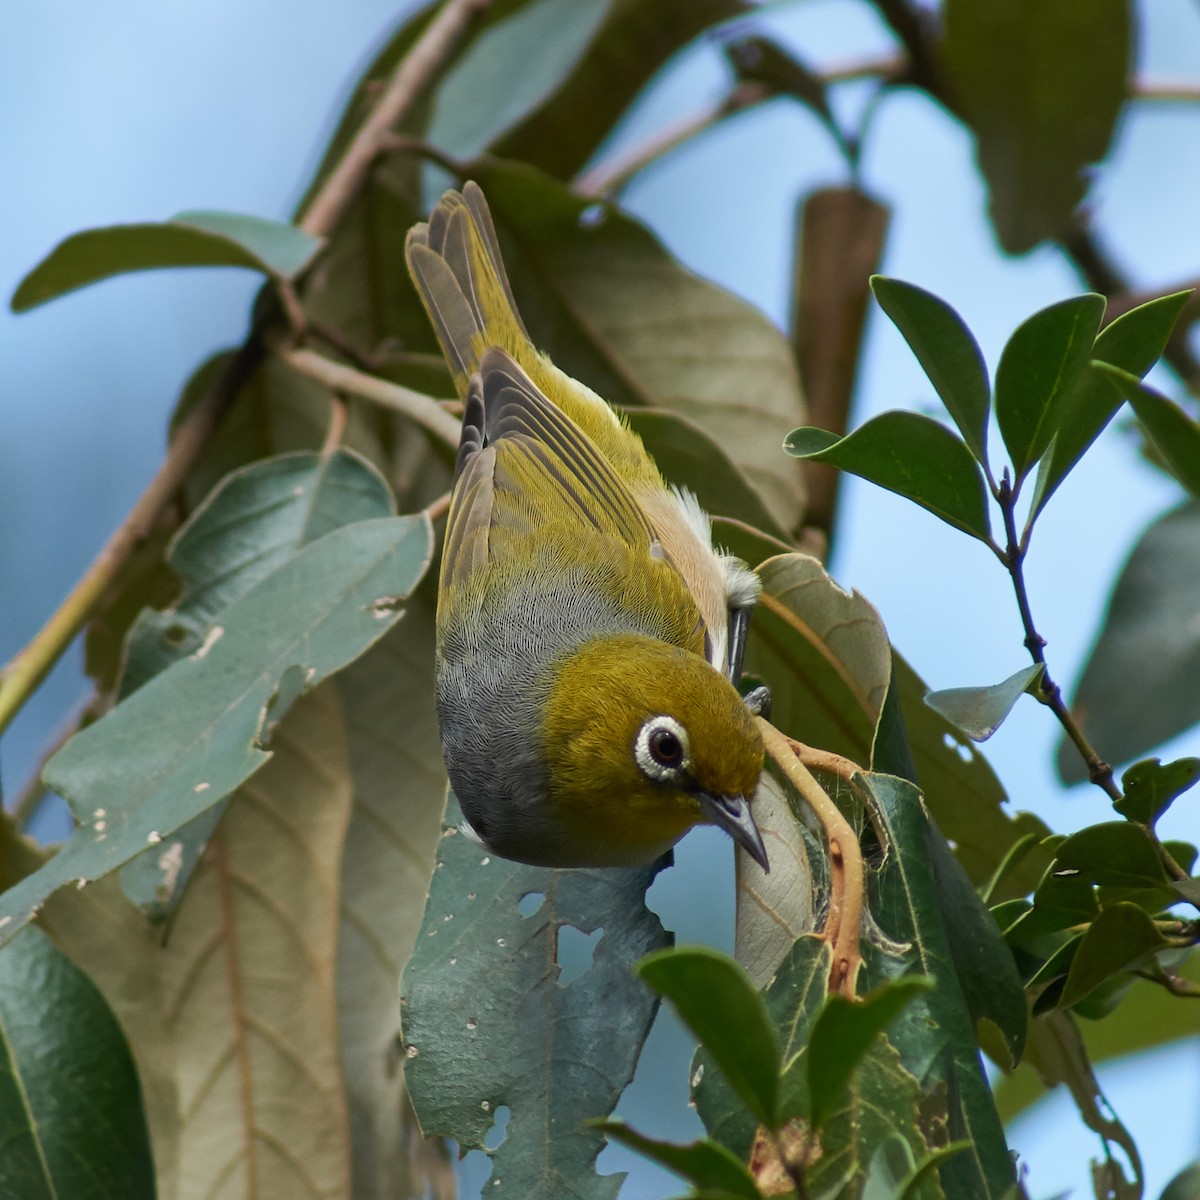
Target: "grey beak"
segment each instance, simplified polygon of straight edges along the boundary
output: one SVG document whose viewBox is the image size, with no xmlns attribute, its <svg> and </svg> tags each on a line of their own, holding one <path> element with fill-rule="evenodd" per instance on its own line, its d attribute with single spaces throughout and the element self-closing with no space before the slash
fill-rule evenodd
<svg viewBox="0 0 1200 1200">
<path fill-rule="evenodd" d="M 744 795 L 718 796 L 698 791 L 697 796 L 703 812 L 709 821 L 725 831 L 755 859 L 765 872 L 770 871 L 767 853 L 760 833 L 751 813 L 749 803 Z"/>
</svg>

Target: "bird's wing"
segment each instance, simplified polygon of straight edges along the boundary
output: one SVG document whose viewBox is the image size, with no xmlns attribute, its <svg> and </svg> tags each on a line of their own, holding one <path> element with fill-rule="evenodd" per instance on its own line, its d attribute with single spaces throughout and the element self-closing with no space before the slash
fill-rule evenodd
<svg viewBox="0 0 1200 1200">
<path fill-rule="evenodd" d="M 577 525 L 581 537 L 598 534 L 619 540 L 637 552 L 661 557 L 653 528 L 636 498 L 589 437 L 539 390 L 510 355 L 495 347 L 486 351 L 468 388 L 443 560 L 443 584 L 458 584 L 486 562 L 507 537 L 531 534 L 551 523 Z"/>
</svg>

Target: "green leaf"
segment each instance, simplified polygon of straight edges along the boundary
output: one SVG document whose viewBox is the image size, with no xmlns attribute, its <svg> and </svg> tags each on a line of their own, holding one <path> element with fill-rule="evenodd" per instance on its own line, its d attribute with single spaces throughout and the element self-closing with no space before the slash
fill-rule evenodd
<svg viewBox="0 0 1200 1200">
<path fill-rule="evenodd" d="M 914 1160 L 911 1148 L 902 1138 L 893 1134 L 880 1143 L 872 1158 L 860 1200 L 914 1200 L 919 1195 L 922 1184 L 931 1179 L 944 1161 L 968 1148 L 971 1143 L 964 1141 L 955 1142 L 926 1154 L 919 1163 Z"/>
<path fill-rule="evenodd" d="M 927 375 L 979 464 L 987 464 L 987 428 L 990 405 L 990 391 L 986 365 L 978 345 L 962 318 L 950 305 L 931 293 L 904 281 L 876 275 L 870 281 L 876 300 L 903 336 Z"/>
<path fill-rule="evenodd" d="M 851 1077 L 876 1039 L 919 993 L 929 991 L 934 985 L 932 979 L 916 976 L 906 976 L 883 985 L 868 995 L 853 1002 L 840 995 L 830 996 L 813 1027 L 807 1060 L 810 1118 L 814 1126 L 820 1127 L 841 1104 Z"/>
<path fill-rule="evenodd" d="M 929 823 L 918 791 L 908 782 L 885 775 L 858 776 L 858 786 L 868 789 L 873 811 L 888 850 L 885 861 L 869 880 L 871 910 L 877 924 L 890 942 L 911 946 L 899 960 L 878 953 L 868 971 L 868 980 L 877 983 L 903 972 L 915 972 L 935 979 L 935 989 L 916 997 L 899 1018 L 892 1035 L 905 1067 L 920 1081 L 923 1092 L 939 1084 L 947 1089 L 950 1129 L 970 1129 L 973 1148 L 945 1162 L 939 1174 L 947 1196 L 1001 1197 L 1013 1182 L 1012 1167 L 990 1090 L 981 1070 L 973 1020 L 958 979 L 944 922 L 942 902 L 929 861 Z"/>
<path fill-rule="evenodd" d="M 1040 459 L 1059 428 L 1066 403 L 1090 359 L 1105 304 L 1103 296 L 1089 293 L 1050 305 L 1031 316 L 1016 329 L 1005 346 L 997 368 L 995 386 L 996 417 L 1019 484 L 1033 464 Z"/>
<path fill-rule="evenodd" d="M 1200 641 L 1195 630 L 1200 582 L 1200 502 L 1191 501 L 1161 516 L 1142 534 L 1118 576 L 1099 635 L 1072 698 L 1071 709 L 1089 741 L 1107 762 L 1125 763 L 1200 720 Z M 1066 783 L 1086 779 L 1086 768 L 1074 747 L 1064 740 L 1057 753 L 1057 769 Z"/>
<path fill-rule="evenodd" d="M 22 312 L 69 292 L 114 275 L 157 268 L 200 266 L 225 266 L 249 268 L 279 279 L 291 280 L 306 267 L 322 243 L 294 226 L 253 216 L 213 212 L 184 212 L 166 222 L 112 226 L 85 231 L 68 237 L 24 277 L 11 299 L 13 312 Z"/>
<path fill-rule="evenodd" d="M 1111 384 L 1096 370 L 1082 372 L 1064 405 L 1057 430 L 1048 451 L 1040 460 L 1030 512 L 1030 520 L 1034 519 L 1066 476 L 1107 425 L 1123 400 L 1123 396 L 1114 395 Z M 1184 291 L 1151 300 L 1120 315 L 1102 329 L 1093 346 L 1092 357 L 1140 377 L 1146 374 L 1162 354 L 1183 306 L 1192 293 Z"/>
<path fill-rule="evenodd" d="M 583 1200 L 615 1200 L 621 1177 L 596 1175 L 593 1168 L 604 1138 L 584 1121 L 611 1112 L 631 1077 L 658 1002 L 630 971 L 633 961 L 670 941 L 656 916 L 645 907 L 644 895 L 659 867 L 584 871 L 535 868 L 495 858 L 461 831 L 457 803 L 448 809 L 422 930 L 402 980 L 402 1019 L 407 1053 L 406 1076 L 414 1106 L 425 1134 L 455 1136 L 462 1148 L 483 1149 L 497 1109 L 507 1105 L 511 1115 L 503 1143 L 488 1152 L 494 1164 L 487 1191 L 496 1197 L 576 1196 Z M 598 934 L 590 968 L 566 985 L 559 983 L 558 948 L 568 926 L 584 934 Z"/>
<path fill-rule="evenodd" d="M 303 453 L 280 456 L 242 468 L 227 475 L 176 534 L 166 555 L 181 581 L 181 595 L 167 611 L 144 610 L 131 629 L 119 692 L 124 699 L 161 670 L 197 651 L 223 609 L 273 572 L 305 545 L 338 527 L 395 513 L 395 504 L 385 483 L 376 470 L 354 453 L 339 449 L 329 456 Z"/>
<path fill-rule="evenodd" d="M 832 959 L 828 941 L 811 932 L 795 939 L 782 959 L 762 997 L 771 1023 L 778 1032 L 783 1062 L 788 1064 L 783 1074 L 781 1103 L 785 1114 L 806 1112 L 808 1102 L 805 1058 L 812 1028 L 825 1000 Z M 701 1047 L 696 1054 L 691 1075 L 694 1102 L 709 1134 L 743 1161 L 749 1159 L 759 1124 L 723 1076 L 712 1053 Z"/>
<path fill-rule="evenodd" d="M 804 410 L 793 353 L 785 337 L 762 313 L 723 289 L 691 273 L 670 256 L 646 228 L 611 207 L 593 205 L 552 180 L 518 164 L 485 162 L 473 165 L 473 174 L 485 191 L 505 245 L 505 258 L 520 309 L 535 343 L 561 368 L 617 406 L 666 408 L 696 422 L 719 443 L 757 492 L 780 528 L 795 528 L 803 512 L 801 468 L 777 453 L 784 432 L 803 417 Z"/>
<path fill-rule="evenodd" d="M 606 18 L 575 68 L 550 97 L 491 148 L 499 157 L 523 161 L 565 182 L 581 170 L 594 155 L 645 86 L 675 53 L 711 25 L 745 14 L 751 7 L 740 0 L 659 0 L 649 5 L 639 0 L 611 0 Z"/>
<path fill-rule="evenodd" d="M 996 685 L 947 689 L 928 693 L 924 701 L 978 743 L 984 741 L 993 735 L 1006 718 L 1021 695 L 1031 690 L 1044 673 L 1044 664 L 1034 664 L 1015 673 Z"/>
<path fill-rule="evenodd" d="M 434 1146 L 420 1141 L 404 1090 L 404 1073 L 396 1070 L 391 1048 L 398 1044 L 400 1017 L 395 986 L 417 940 L 442 827 L 447 785 L 437 728 L 434 677 L 434 599 L 427 585 L 414 594 L 404 619 L 364 655 L 337 676 L 354 796 L 342 857 L 337 972 L 339 1038 L 349 1111 L 355 1200 L 379 1200 L 424 1195 L 423 1176 L 449 1170 Z M 409 1148 L 402 1156 L 394 1151 L 399 1144 Z"/>
<path fill-rule="evenodd" d="M 1088 1057 L 1095 1063 L 1136 1053 L 1151 1047 L 1192 1038 L 1195 1034 L 1195 1015 L 1190 1005 L 1149 981 L 1131 978 L 1126 997 L 1116 1009 L 1099 1021 L 1084 1020 L 1080 1023 Z M 998 1081 L 997 1100 L 1005 1120 L 1010 1121 L 1043 1094 L 1044 1086 L 1030 1061 L 1032 1052 L 1015 1074 Z M 1200 954 L 1193 954 L 1179 969 L 1179 973 L 1193 982 L 1200 981 Z M 1031 1036 L 1041 1038 L 1041 1020 L 1032 1023 Z"/>
<path fill-rule="evenodd" d="M 272 738 L 272 757 L 251 784 L 236 791 L 172 921 L 168 943 L 157 962 L 179 1094 L 179 1170 L 186 1187 L 214 1195 L 231 1176 L 256 1179 L 263 1195 L 348 1194 L 351 1175 L 346 1146 L 347 1106 L 338 1035 L 335 982 L 341 854 L 353 793 L 337 691 L 329 683 L 297 700 Z M 164 839 L 159 848 L 166 859 L 174 855 L 175 838 Z"/>
<path fill-rule="evenodd" d="M 781 1123 L 779 1080 L 781 1065 L 779 1041 L 767 1015 L 764 1001 L 741 967 L 729 957 L 706 947 L 676 947 L 658 952 L 637 964 L 637 974 L 656 992 L 670 1001 L 682 1020 L 708 1052 L 713 1061 L 757 1121 L 771 1129 L 778 1129 Z"/>
<path fill-rule="evenodd" d="M 797 428 L 787 435 L 783 448 L 793 457 L 830 464 L 910 499 L 952 525 L 986 542 L 991 536 L 984 479 L 968 447 L 953 433 L 935 420 L 913 412 L 891 411 L 878 415 L 844 437 L 816 428 Z"/>
<path fill-rule="evenodd" d="M 1200 1195 L 1200 1160 L 1187 1167 L 1173 1178 L 1161 1195 L 1160 1200 L 1196 1200 Z"/>
<path fill-rule="evenodd" d="M 1154 445 L 1171 471 L 1183 486 L 1196 498 L 1200 498 L 1200 427 L 1179 406 L 1145 385 L 1135 376 L 1098 361 L 1094 366 L 1107 377 L 1130 404 Z"/>
<path fill-rule="evenodd" d="M 1063 1007 L 1070 1007 L 1084 999 L 1109 978 L 1169 944 L 1149 916 L 1140 908 L 1130 903 L 1117 903 L 1103 910 L 1088 928 L 1071 963 L 1059 1004 Z"/>
<path fill-rule="evenodd" d="M 1006 940 L 1013 945 L 1026 944 L 1043 936 L 1093 920 L 1099 909 L 1093 886 L 1089 878 L 1074 867 L 1064 867 L 1056 862 L 1050 865 L 1035 890 L 1033 906 L 1006 929 Z"/>
<path fill-rule="evenodd" d="M 594 40 L 611 7 L 607 0 L 531 0 L 505 19 L 491 23 L 472 42 L 443 77 L 433 94 L 433 111 L 424 136 L 445 153 L 462 158 L 472 158 L 523 119 L 559 87 Z M 537 54 L 530 55 L 529 46 L 537 45 Z"/>
<path fill-rule="evenodd" d="M 597 1122 L 597 1127 L 609 1138 L 635 1150 L 684 1178 L 698 1188 L 718 1191 L 747 1200 L 760 1200 L 761 1194 L 743 1162 L 718 1143 L 706 1139 L 684 1145 L 649 1138 L 632 1129 L 620 1119 Z"/>
<path fill-rule="evenodd" d="M 99 878 L 166 838 L 228 795 L 266 762 L 271 753 L 263 748 L 282 713 L 279 700 L 313 687 L 375 643 L 402 614 L 401 601 L 425 572 L 431 551 L 431 529 L 423 516 L 365 521 L 333 532 L 311 544 L 226 609 L 199 651 L 168 669 L 69 742 L 46 766 L 47 785 L 66 797 L 79 824 L 69 842 L 45 866 L 0 897 L 0 936 L 11 937 L 54 890 L 71 880 Z"/>
<path fill-rule="evenodd" d="M 1126 80 L 1132 64 L 1131 12 L 1124 0 L 1067 0 L 1049 5 L 1037 0 L 1019 0 L 1003 5 L 982 5 L 973 0 L 947 0 L 944 11 L 944 60 L 951 90 L 976 136 L 976 157 L 989 186 L 991 218 L 1006 252 L 1021 254 L 1045 239 L 1063 236 L 1086 190 L 1087 168 L 1106 154 L 1127 89 Z"/>
<path fill-rule="evenodd" d="M 973 844 L 981 838 L 993 837 L 989 860 L 1005 845 L 1023 840 L 1022 825 L 1029 821 L 1010 821 L 994 807 L 964 801 L 976 799 L 966 786 L 956 795 L 947 788 L 949 771 L 921 771 L 920 776 L 943 785 L 942 808 L 952 821 L 948 828 L 965 828 L 971 839 L 952 848 L 938 824 L 931 822 L 926 827 L 926 851 L 943 918 L 950 956 L 973 1026 L 996 1029 L 993 1048 L 1004 1053 L 997 1061 L 1018 1062 L 1023 1050 L 1027 1021 L 1026 999 L 1013 959 L 995 921 L 962 861 L 974 861 Z M 873 769 L 913 782 L 918 776 L 914 755 L 910 753 L 899 710 L 902 687 L 898 671 L 879 717 L 872 754 Z M 919 715 L 937 718 L 926 705 L 916 705 Z M 979 772 L 964 773 L 964 781 L 977 782 Z M 948 756 L 948 747 L 943 739 L 942 756 Z"/>
<path fill-rule="evenodd" d="M 24 1200 L 153 1200 L 155 1178 L 137 1074 L 125 1038 L 99 991 L 37 928 L 25 929 L 0 951 L 0 1123 L 4 1147 L 0 1162 L 0 1194 Z"/>
<path fill-rule="evenodd" d="M 1134 764 L 1122 776 L 1123 799 L 1114 803 L 1115 810 L 1129 820 L 1152 826 L 1177 798 L 1192 787 L 1200 778 L 1200 758 L 1185 758 L 1163 765 L 1159 759 L 1154 758 Z"/>
<path fill-rule="evenodd" d="M 1108 822 L 1088 827 L 1065 839 L 1055 850 L 1056 873 L 1075 872 L 1089 882 L 1100 885 L 1137 888 L 1158 887 L 1168 882 L 1164 867 L 1150 836 L 1138 826 L 1125 822 Z"/>
</svg>

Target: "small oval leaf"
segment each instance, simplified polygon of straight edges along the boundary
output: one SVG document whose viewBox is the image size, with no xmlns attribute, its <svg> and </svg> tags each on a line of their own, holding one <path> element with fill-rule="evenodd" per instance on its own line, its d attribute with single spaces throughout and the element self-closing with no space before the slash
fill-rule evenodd
<svg viewBox="0 0 1200 1200">
<path fill-rule="evenodd" d="M 963 441 L 937 421 L 916 413 L 895 410 L 879 414 L 842 439 L 824 430 L 807 427 L 792 430 L 783 446 L 791 456 L 831 464 L 912 500 L 955 527 L 988 542 L 990 529 L 984 481 L 975 459 Z"/>
<path fill-rule="evenodd" d="M 877 302 L 903 336 L 924 370 L 977 460 L 983 465 L 987 460 L 986 440 L 990 401 L 990 390 L 986 365 L 978 344 L 960 315 L 946 302 L 930 292 L 907 282 L 877 275 L 870 281 Z"/>
<path fill-rule="evenodd" d="M 1019 482 L 1046 450 L 1059 425 L 1065 403 L 1090 358 L 1105 305 L 1104 296 L 1089 292 L 1046 307 L 1025 320 L 1014 332 L 1003 350 L 996 374 L 995 407 L 997 420 Z"/>
</svg>

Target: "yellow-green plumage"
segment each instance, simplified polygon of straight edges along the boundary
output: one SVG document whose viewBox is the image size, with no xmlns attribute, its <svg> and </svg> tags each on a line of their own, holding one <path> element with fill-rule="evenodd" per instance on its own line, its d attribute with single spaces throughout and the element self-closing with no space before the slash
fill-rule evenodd
<svg viewBox="0 0 1200 1200">
<path fill-rule="evenodd" d="M 501 855 L 547 865 L 623 865 L 651 860 L 698 822 L 720 823 L 766 863 L 745 803 L 761 772 L 762 744 L 749 711 L 725 676 L 729 607 L 751 603 L 755 585 L 745 568 L 711 550 L 705 520 L 694 501 L 669 489 L 639 440 L 598 396 L 554 367 L 531 343 L 515 308 L 490 215 L 480 189 L 469 183 L 461 194 L 450 192 L 408 238 L 408 263 L 466 405 L 439 587 L 437 664 L 439 717 L 445 760 L 464 813 L 483 841 Z"/>
</svg>

